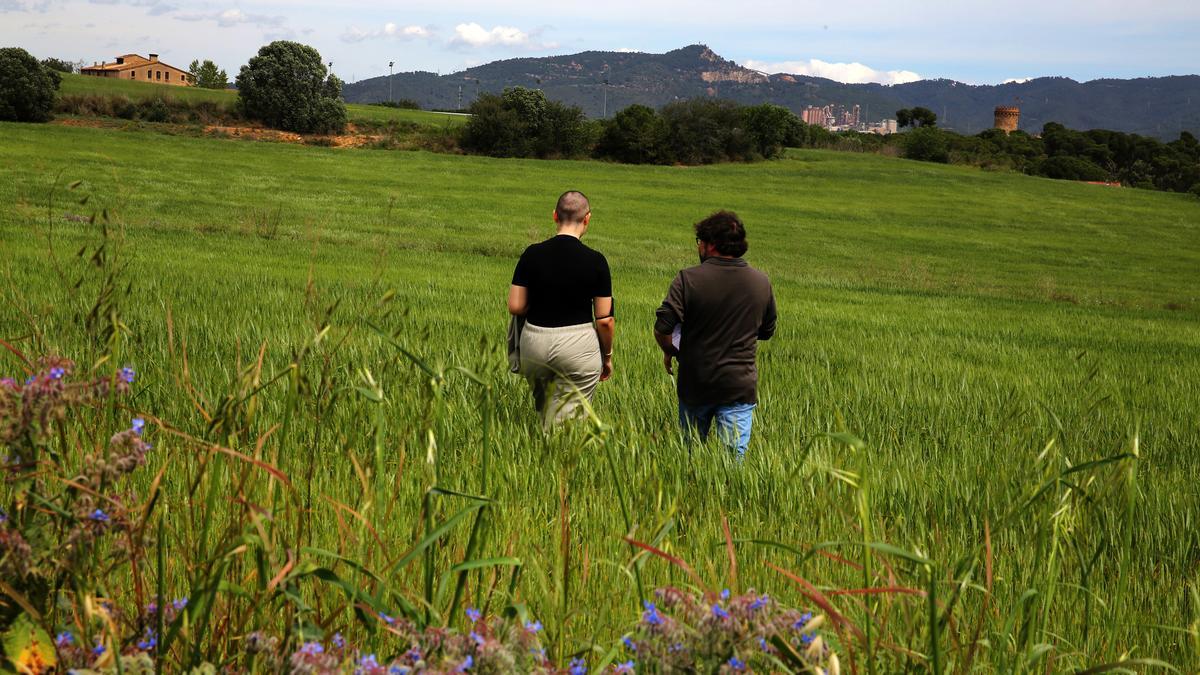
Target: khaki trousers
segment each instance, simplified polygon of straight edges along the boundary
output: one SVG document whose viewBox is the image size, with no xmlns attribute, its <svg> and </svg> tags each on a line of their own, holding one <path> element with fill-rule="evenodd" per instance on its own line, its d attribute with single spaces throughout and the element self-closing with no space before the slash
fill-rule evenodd
<svg viewBox="0 0 1200 675">
<path fill-rule="evenodd" d="M 548 429 L 559 422 L 583 414 L 582 401 L 590 401 L 601 374 L 602 364 L 598 337 L 592 323 L 562 327 L 548 328 L 526 323 L 520 337 L 521 374 L 530 382 L 536 407 L 541 415 L 543 426 Z"/>
</svg>

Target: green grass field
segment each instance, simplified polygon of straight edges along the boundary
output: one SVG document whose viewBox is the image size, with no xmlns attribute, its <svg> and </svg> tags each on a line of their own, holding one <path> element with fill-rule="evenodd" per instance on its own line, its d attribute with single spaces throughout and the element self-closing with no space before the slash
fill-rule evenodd
<svg viewBox="0 0 1200 675">
<path fill-rule="evenodd" d="M 85 95 L 126 96 L 134 100 L 157 98 L 175 99 L 190 102 L 209 101 L 232 107 L 237 99 L 236 91 L 204 89 L 197 87 L 181 87 L 147 82 L 89 77 L 76 74 L 63 74 L 60 93 L 64 95 Z M 465 122 L 466 116 L 418 110 L 398 109 L 358 104 L 347 104 L 348 119 L 352 122 L 360 120 L 378 122 L 397 121 L 424 124 L 457 126 Z"/>
<path fill-rule="evenodd" d="M 1200 504 L 1200 201 L 1187 196 L 1100 187 L 846 153 L 795 150 L 780 162 L 688 168 L 493 159 L 419 153 L 330 149 L 90 129 L 0 124 L 1 338 L 30 353 L 49 350 L 85 361 L 97 352 L 73 318 L 95 287 L 69 288 L 86 267 L 71 255 L 97 238 L 98 227 L 69 217 L 104 210 L 120 228 L 133 293 L 121 305 L 130 334 L 118 356 L 140 370 L 133 407 L 195 435 L 274 463 L 292 479 L 290 489 L 162 431 L 143 486 L 163 467 L 168 589 L 182 596 L 258 504 L 270 510 L 271 569 L 303 545 L 335 551 L 382 576 L 390 589 L 420 605 L 422 566 L 387 567 L 422 537 L 422 497 L 432 485 L 496 499 L 477 558 L 514 556 L 524 565 L 510 598 L 507 572 L 469 577 L 468 600 L 523 603 L 544 622 L 556 655 L 610 649 L 639 611 L 626 533 L 687 561 L 712 588 L 760 589 L 796 606 L 812 606 L 796 585 L 767 562 L 800 575 L 824 591 L 901 586 L 932 593 L 942 624 L 927 618 L 928 595 L 828 595 L 868 637 L 851 645 L 858 672 L 1060 672 L 1130 658 L 1161 659 L 1188 673 L 1198 669 L 1197 602 Z M 760 351 L 760 405 L 747 462 L 737 467 L 714 446 L 686 451 L 676 437 L 673 386 L 650 335 L 654 311 L 675 271 L 696 262 L 691 224 L 719 207 L 737 210 L 748 226 L 751 263 L 771 275 L 779 304 L 779 331 Z M 523 383 L 504 368 L 505 295 L 514 263 L 526 245 L 551 235 L 553 199 L 572 187 L 590 195 L 594 214 L 587 240 L 612 266 L 617 323 L 615 377 L 597 390 L 594 409 L 609 428 L 603 445 L 581 429 L 543 438 Z M 354 633 L 353 616 L 332 590 L 304 587 L 320 626 Z M 255 392 L 315 338 L 333 305 L 329 328 L 296 369 L 307 384 L 299 404 L 283 380 Z M 690 583 L 677 567 L 643 553 L 635 564 L 646 586 Z M 469 528 L 459 525 L 436 548 L 439 571 L 466 556 Z M 252 586 L 254 563 L 231 555 L 230 583 Z M 443 378 L 424 372 L 369 326 L 380 326 Z M 285 632 L 293 615 L 255 612 L 254 626 Z M 736 542 L 736 574 L 726 551 L 722 517 Z M 438 519 L 456 512 L 452 497 L 434 502 Z M 0 374 L 21 375 L 17 360 L 0 356 Z M 837 558 L 800 555 L 823 541 Z M 368 586 L 369 577 L 341 563 L 338 572 Z M 477 373 L 490 393 L 452 369 L 457 365 Z M 242 608 L 254 604 L 230 592 L 221 601 Z M 242 375 L 262 351 L 261 375 Z M 361 393 L 378 383 L 382 403 Z"/>
</svg>

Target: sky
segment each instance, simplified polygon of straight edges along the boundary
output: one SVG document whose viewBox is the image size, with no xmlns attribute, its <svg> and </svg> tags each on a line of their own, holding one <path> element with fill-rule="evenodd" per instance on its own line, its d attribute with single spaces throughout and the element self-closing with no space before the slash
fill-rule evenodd
<svg viewBox="0 0 1200 675">
<path fill-rule="evenodd" d="M 37 56 L 93 63 L 126 53 L 157 53 L 164 62 L 185 69 L 193 59 L 211 59 L 227 71 L 231 80 L 260 46 L 277 39 L 296 40 L 316 47 L 342 80 L 353 81 L 387 74 L 389 61 L 397 72 L 424 70 L 445 74 L 498 59 L 566 54 L 589 50 L 629 50 L 660 53 L 695 43 L 704 43 L 720 55 L 756 70 L 814 75 L 846 82 L 900 83 L 920 79 L 948 78 L 975 85 L 1055 75 L 1081 80 L 1191 74 L 1200 73 L 1200 2 L 1196 0 L 1148 0 L 1143 3 L 1109 0 L 1014 0 L 983 2 L 972 0 L 859 0 L 855 2 L 751 0 L 616 0 L 581 2 L 546 0 L 404 2 L 395 0 L 252 0 L 0 0 L 0 46 L 21 46 Z"/>
</svg>

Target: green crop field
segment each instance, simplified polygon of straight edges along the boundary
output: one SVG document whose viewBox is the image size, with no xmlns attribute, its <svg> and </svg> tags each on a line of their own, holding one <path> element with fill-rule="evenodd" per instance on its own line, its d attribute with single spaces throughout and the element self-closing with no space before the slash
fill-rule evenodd
<svg viewBox="0 0 1200 675">
<path fill-rule="evenodd" d="M 365 633 L 340 587 L 308 577 L 283 594 L 265 581 L 308 566 L 325 566 L 393 612 L 409 605 L 462 629 L 461 606 L 522 607 L 542 622 L 554 658 L 619 656 L 622 631 L 640 617 L 639 591 L 669 584 L 765 591 L 790 606 L 817 609 L 814 594 L 844 615 L 847 624 L 826 636 L 856 672 L 1065 672 L 1131 659 L 1126 669 L 1156 671 L 1155 658 L 1188 673 L 1200 668 L 1200 480 L 1200 200 L 1188 196 L 1093 186 L 847 153 L 796 150 L 778 162 L 689 168 L 515 160 L 243 142 L 96 129 L 0 124 L 0 338 L 26 354 L 58 353 L 90 366 L 103 352 L 139 371 L 128 410 L 96 414 L 113 425 L 142 412 L 155 450 L 134 483 L 142 499 L 163 469 L 152 529 L 166 555 L 161 576 L 144 560 L 145 576 L 173 596 L 212 594 L 211 609 L 225 618 L 185 630 L 170 658 L 182 664 L 189 651 L 228 655 L 248 630 L 351 634 L 385 655 L 397 649 L 386 633 Z M 696 262 L 691 224 L 717 208 L 735 209 L 748 225 L 750 262 L 770 274 L 779 304 L 779 331 L 760 351 L 760 402 L 748 458 L 738 466 L 713 445 L 687 450 L 676 437 L 673 385 L 651 336 L 653 313 L 676 270 Z M 598 421 L 543 437 L 523 382 L 505 369 L 505 297 L 515 260 L 526 245 L 551 235 L 553 200 L 568 188 L 591 196 L 594 216 L 586 242 L 606 254 L 612 268 L 617 322 L 614 379 L 600 386 L 593 404 Z M 86 313 L 103 287 L 112 289 L 126 333 L 102 347 Z M 113 224 L 106 254 L 126 263 L 115 285 L 86 260 L 102 236 L 95 212 Z M 448 569 L 464 560 L 483 561 L 464 574 L 461 602 Z M 19 359 L 0 349 L 0 375 L 25 376 Z M 625 542 L 626 535 L 685 562 L 695 573 Z M 212 445 L 276 466 L 285 481 Z M 451 523 L 432 548 L 416 545 L 441 522 Z M 119 603 L 134 603 L 131 588 L 105 587 Z M 494 499 L 481 505 L 432 488 Z"/>
<path fill-rule="evenodd" d="M 237 99 L 237 91 L 205 89 L 197 87 L 182 87 L 138 81 L 90 77 L 77 74 L 63 74 L 60 93 L 64 95 L 84 95 L 125 96 L 135 100 L 162 98 L 192 102 L 209 101 L 232 107 Z M 453 114 L 416 110 L 388 108 L 380 106 L 356 104 L 347 104 L 347 113 L 351 122 L 362 120 L 378 122 L 396 121 L 426 124 L 459 126 L 465 122 L 466 116 Z"/>
</svg>

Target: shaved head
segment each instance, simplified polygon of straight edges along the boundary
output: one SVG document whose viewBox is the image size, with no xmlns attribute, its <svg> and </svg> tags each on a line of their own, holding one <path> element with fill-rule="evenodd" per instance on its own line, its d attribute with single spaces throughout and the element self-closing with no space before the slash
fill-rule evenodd
<svg viewBox="0 0 1200 675">
<path fill-rule="evenodd" d="M 555 212 L 560 225 L 570 225 L 582 223 L 584 219 L 590 212 L 590 204 L 588 198 L 582 193 L 578 191 L 567 191 L 560 196 L 555 207 Z"/>
</svg>

